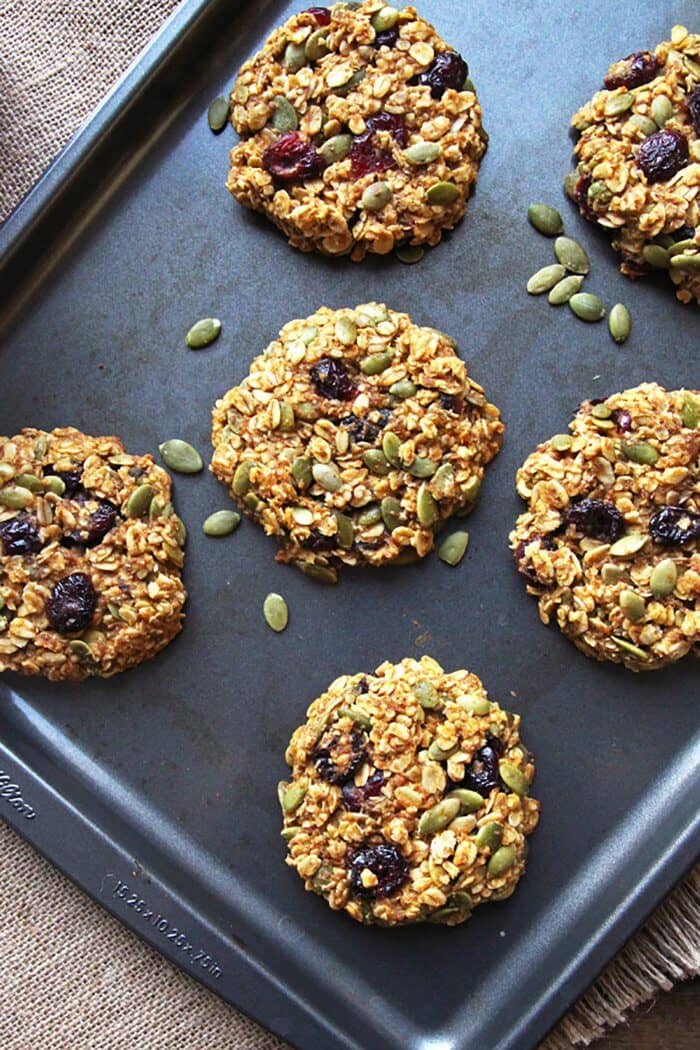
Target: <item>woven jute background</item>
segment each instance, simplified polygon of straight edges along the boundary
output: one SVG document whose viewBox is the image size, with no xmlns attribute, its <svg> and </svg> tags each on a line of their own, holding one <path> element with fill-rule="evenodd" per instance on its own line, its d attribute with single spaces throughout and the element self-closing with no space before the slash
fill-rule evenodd
<svg viewBox="0 0 700 1050">
<path fill-rule="evenodd" d="M 91 901 L 9 829 L 0 822 L 0 957 L 4 962 L 0 993 L 0 1045 L 6 1050 L 167 1050 L 184 1045 L 193 1050 L 273 1050 L 284 1045 L 165 961 Z M 171 0 L 0 0 L 0 221 L 7 216 L 103 96 L 178 5 Z M 557 1050 L 590 1043 L 663 988 L 700 972 L 700 869 L 674 892 L 546 1041 L 546 1050 Z"/>
</svg>

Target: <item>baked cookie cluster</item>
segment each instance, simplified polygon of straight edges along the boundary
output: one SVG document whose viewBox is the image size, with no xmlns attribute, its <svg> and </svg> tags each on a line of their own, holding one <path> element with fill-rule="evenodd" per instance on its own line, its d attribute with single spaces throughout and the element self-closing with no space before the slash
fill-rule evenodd
<svg viewBox="0 0 700 1050">
<path fill-rule="evenodd" d="M 232 93 L 232 124 L 243 140 L 232 151 L 228 188 L 241 204 L 268 215 L 295 248 L 362 259 L 368 251 L 384 255 L 398 245 L 433 245 L 463 217 L 486 145 L 479 106 L 466 63 L 410 5 L 400 11 L 375 0 L 357 4 L 336 3 L 332 8 L 314 7 L 295 15 L 271 34 L 261 51 L 243 65 Z"/>
<path fill-rule="evenodd" d="M 584 217 L 614 231 L 613 247 L 622 254 L 621 271 L 633 278 L 653 270 L 667 270 L 680 301 L 700 303 L 700 34 L 689 33 L 684 26 L 674 26 L 670 41 L 661 42 L 653 51 L 636 52 L 611 66 L 605 79 L 606 89 L 596 93 L 572 118 L 572 126 L 581 134 L 574 151 L 579 164 L 565 185 Z"/>
<path fill-rule="evenodd" d="M 214 405 L 212 470 L 248 514 L 283 544 L 277 560 L 295 563 L 308 574 L 335 583 L 340 565 L 381 565 L 407 557 L 423 557 L 433 549 L 436 531 L 449 516 L 474 506 L 486 465 L 499 451 L 503 430 L 498 410 L 488 402 L 481 387 L 471 379 L 450 338 L 439 331 L 413 324 L 408 316 L 373 302 L 336 312 L 324 306 L 308 318 L 287 323 L 276 340 L 252 362 L 248 376 Z"/>
<path fill-rule="evenodd" d="M 571 434 L 558 434 L 539 446 L 517 473 L 517 490 L 529 507 L 518 519 L 510 538 L 517 566 L 527 582 L 527 591 L 537 597 L 542 622 L 554 621 L 582 652 L 597 659 L 619 662 L 635 672 L 660 668 L 689 654 L 700 656 L 700 390 L 667 391 L 651 382 L 604 399 L 584 402 L 570 425 Z"/>
<path fill-rule="evenodd" d="M 170 478 L 149 456 L 129 455 L 116 437 L 89 437 L 70 427 L 47 432 L 30 428 L 11 438 L 0 437 L 0 672 L 9 670 L 56 679 L 82 679 L 93 675 L 110 676 L 142 662 L 161 650 L 180 630 L 185 593 L 179 574 L 183 563 L 184 528 L 170 503 Z"/>
<path fill-rule="evenodd" d="M 289 864 L 299 873 L 307 889 L 322 895 L 333 909 L 344 909 L 355 921 L 388 926 L 426 921 L 454 926 L 466 920 L 478 905 L 510 896 L 524 871 L 527 848 L 526 839 L 538 822 L 538 803 L 528 795 L 535 770 L 532 758 L 518 736 L 520 719 L 490 701 L 479 678 L 465 670 L 446 673 L 436 661 L 426 656 L 419 661 L 407 658 L 396 665 L 385 662 L 371 675 L 340 676 L 308 709 L 308 721 L 294 732 L 286 756 L 293 775 L 279 786 Z"/>
</svg>

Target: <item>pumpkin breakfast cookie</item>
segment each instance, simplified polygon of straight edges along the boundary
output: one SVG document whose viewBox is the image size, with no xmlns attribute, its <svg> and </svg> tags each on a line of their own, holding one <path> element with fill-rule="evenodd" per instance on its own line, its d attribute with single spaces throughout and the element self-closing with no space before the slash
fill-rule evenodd
<svg viewBox="0 0 700 1050">
<path fill-rule="evenodd" d="M 270 36 L 261 51 L 243 65 L 232 93 L 232 124 L 243 140 L 232 151 L 228 188 L 240 203 L 268 215 L 296 248 L 362 259 L 368 251 L 385 255 L 398 245 L 437 245 L 444 229 L 452 229 L 464 214 L 486 144 L 479 104 L 464 61 L 411 6 L 398 10 L 375 0 L 357 4 L 336 3 L 332 8 L 314 7 L 296 14 Z"/>
</svg>

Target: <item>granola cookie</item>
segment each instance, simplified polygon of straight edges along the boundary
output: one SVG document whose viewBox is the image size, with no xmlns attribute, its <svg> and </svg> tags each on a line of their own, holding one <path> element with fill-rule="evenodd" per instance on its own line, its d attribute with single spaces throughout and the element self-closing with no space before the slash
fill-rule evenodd
<svg viewBox="0 0 700 1050">
<path fill-rule="evenodd" d="M 0 437 L 0 672 L 8 670 L 60 680 L 80 680 L 93 675 L 110 676 L 142 662 L 161 650 L 180 631 L 185 593 L 179 576 L 183 560 L 184 527 L 171 508 L 169 476 L 150 457 L 127 454 L 117 437 L 89 437 L 70 427 L 48 432 L 30 428 L 11 438 Z"/>
<path fill-rule="evenodd" d="M 528 795 L 535 764 L 519 737 L 520 719 L 489 700 L 479 677 L 464 670 L 447 673 L 427 655 L 420 660 L 405 659 L 397 666 L 385 661 L 373 675 L 340 676 L 308 709 L 308 721 L 294 732 L 285 757 L 293 776 L 279 785 L 289 863 L 303 879 L 307 889 L 322 895 L 333 909 L 342 909 L 359 922 L 389 926 L 426 921 L 454 926 L 466 920 L 477 905 L 510 897 L 524 871 L 528 837 L 537 825 L 539 804 Z"/>
<path fill-rule="evenodd" d="M 430 553 L 437 529 L 450 515 L 473 506 L 486 465 L 499 451 L 503 429 L 498 410 L 486 400 L 482 389 L 469 376 L 452 340 L 441 332 L 413 324 L 408 315 L 388 310 L 383 304 L 369 303 L 338 312 L 323 307 L 307 319 L 290 321 L 265 351 L 252 362 L 248 376 L 216 403 L 213 413 L 213 456 L 211 469 L 248 513 L 283 544 L 277 560 L 297 563 L 308 575 L 335 583 L 340 565 L 380 564 Z"/>
<path fill-rule="evenodd" d="M 384 255 L 400 244 L 433 245 L 463 217 L 486 145 L 480 109 L 466 63 L 411 6 L 399 11 L 377 0 L 369 0 L 356 6 L 337 4 L 331 8 L 315 7 L 295 15 L 271 34 L 262 50 L 242 67 L 232 93 L 232 124 L 243 140 L 232 151 L 227 187 L 241 204 L 266 214 L 297 249 L 362 259 L 368 251 Z"/>
<path fill-rule="evenodd" d="M 680 301 L 700 303 L 700 37 L 677 25 L 671 31 L 671 40 L 660 43 L 653 51 L 636 52 L 611 66 L 605 79 L 606 90 L 600 91 L 572 117 L 572 126 L 581 133 L 575 148 L 578 166 L 566 181 L 566 188 L 585 218 L 616 231 L 612 246 L 622 254 L 621 271 L 632 278 L 656 269 L 667 269 Z"/>
<path fill-rule="evenodd" d="M 667 391 L 651 382 L 601 400 L 584 401 L 570 426 L 571 434 L 559 434 L 539 446 L 517 473 L 517 490 L 529 507 L 519 518 L 510 538 L 517 567 L 526 580 L 528 592 L 537 597 L 542 622 L 554 620 L 581 651 L 597 659 L 620 662 L 633 671 L 656 670 L 689 654 L 700 656 L 700 390 Z"/>
</svg>

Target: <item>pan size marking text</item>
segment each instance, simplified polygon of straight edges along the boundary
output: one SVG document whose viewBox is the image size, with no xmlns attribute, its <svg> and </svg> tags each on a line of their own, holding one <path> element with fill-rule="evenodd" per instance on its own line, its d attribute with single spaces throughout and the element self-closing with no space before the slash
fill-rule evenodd
<svg viewBox="0 0 700 1050">
<path fill-rule="evenodd" d="M 36 812 L 32 806 L 28 804 L 22 796 L 21 790 L 18 784 L 14 783 L 11 775 L 0 768 L 0 800 L 13 808 L 22 816 L 27 820 L 33 820 L 36 816 Z"/>
</svg>

